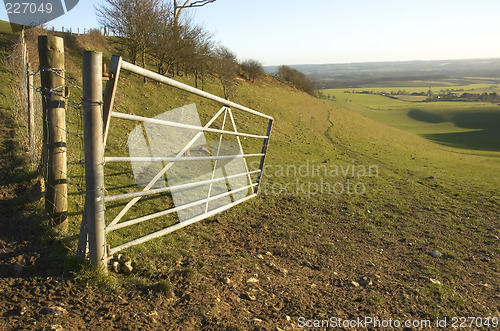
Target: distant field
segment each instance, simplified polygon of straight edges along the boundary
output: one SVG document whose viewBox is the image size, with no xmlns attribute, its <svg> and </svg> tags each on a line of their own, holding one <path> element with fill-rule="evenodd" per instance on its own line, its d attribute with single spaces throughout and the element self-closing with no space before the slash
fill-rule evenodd
<svg viewBox="0 0 500 331">
<path fill-rule="evenodd" d="M 389 93 L 393 92 L 404 91 L 408 93 L 416 93 L 427 92 L 430 87 L 433 93 L 437 93 L 442 91 L 479 93 L 485 92 L 490 93 L 495 92 L 500 93 L 500 86 L 494 82 L 485 83 L 483 82 L 477 82 L 472 84 L 462 85 L 458 85 L 434 84 L 437 82 L 427 81 L 429 82 L 415 81 L 411 82 L 405 81 L 403 82 L 398 82 L 399 84 L 391 84 L 391 82 L 382 82 L 363 87 L 343 89 L 331 89 L 323 90 L 326 94 L 330 91 L 335 91 L 335 90 L 356 92 L 367 91 L 378 93 L 385 92 Z M 389 83 L 387 85 L 382 83 Z"/>
<path fill-rule="evenodd" d="M 496 85 L 500 82 L 500 79 L 492 77 L 462 77 L 458 78 L 447 78 L 439 80 L 432 79 L 418 80 L 381 80 L 360 85 L 363 88 L 373 87 L 390 88 L 397 88 L 426 87 L 433 86 L 447 88 L 462 86 L 460 87 L 475 85 L 475 84 Z"/>
<path fill-rule="evenodd" d="M 314 82 L 318 88 L 324 89 L 331 88 L 370 87 L 418 87 L 464 85 L 476 83 L 496 83 L 499 77 L 491 77 L 500 71 L 500 59 L 465 59 L 463 60 L 412 61 L 331 64 L 311 65 L 297 65 L 292 67 L 302 72 Z M 269 67 L 265 69 L 270 73 L 276 72 L 277 67 Z"/>
<path fill-rule="evenodd" d="M 440 86 L 454 86 L 462 83 L 463 82 L 451 81 L 423 81 L 419 80 L 411 81 L 399 80 L 394 81 L 383 81 L 366 84 L 361 86 L 364 88 L 374 87 L 389 88 L 410 88 L 419 87 Z"/>
<path fill-rule="evenodd" d="M 395 97 L 399 100 L 403 101 L 414 102 L 421 102 L 427 100 L 428 97 L 426 96 L 421 96 L 403 95 L 397 95 L 393 97 Z"/>
<path fill-rule="evenodd" d="M 497 129 L 500 122 L 500 106 L 491 103 L 479 102 L 414 102 L 390 98 L 378 95 L 350 93 L 354 91 L 362 91 L 368 89 L 332 89 L 321 91 L 326 95 L 335 96 L 337 103 L 342 107 L 393 127 L 413 133 L 441 144 L 457 148 L 468 153 L 500 152 L 500 130 Z M 462 89 L 475 92 L 482 91 L 494 92 L 498 90 L 497 86 L 493 86 L 486 84 L 473 84 L 467 86 L 453 87 L 457 89 Z M 410 93 L 417 92 L 425 92 L 426 88 L 401 87 Z M 385 91 L 390 92 L 390 88 L 373 88 L 369 91 L 380 92 Z M 446 87 L 440 86 L 432 89 L 436 92 Z"/>
</svg>

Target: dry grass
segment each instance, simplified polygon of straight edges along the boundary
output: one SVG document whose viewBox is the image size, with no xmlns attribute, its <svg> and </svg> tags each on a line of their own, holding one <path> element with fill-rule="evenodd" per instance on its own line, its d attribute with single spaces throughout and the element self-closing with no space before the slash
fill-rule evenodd
<svg viewBox="0 0 500 331">
<path fill-rule="evenodd" d="M 108 45 L 106 39 L 102 34 L 99 29 L 92 29 L 89 33 L 85 34 L 78 35 L 72 34 L 64 34 L 65 44 L 67 48 L 74 50 L 86 50 L 101 51 L 109 46 Z"/>
</svg>

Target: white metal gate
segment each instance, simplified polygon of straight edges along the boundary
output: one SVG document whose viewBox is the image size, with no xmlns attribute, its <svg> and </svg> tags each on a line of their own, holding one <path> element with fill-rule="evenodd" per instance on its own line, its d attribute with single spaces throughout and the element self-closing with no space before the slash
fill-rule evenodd
<svg viewBox="0 0 500 331">
<path fill-rule="evenodd" d="M 274 119 L 270 116 L 168 78 L 124 61 L 118 56 L 112 56 L 109 73 L 104 75 L 108 80 L 103 101 L 99 100 L 102 86 L 95 86 L 103 75 L 98 66 L 102 61 L 102 54 L 95 52 L 84 52 L 83 68 L 84 82 L 84 113 L 87 193 L 85 212 L 77 254 L 83 256 L 88 248 L 90 260 L 96 265 L 105 267 L 107 261 L 113 254 L 131 246 L 159 237 L 219 213 L 256 196 L 258 192 L 271 131 Z M 217 103 L 220 107 L 206 124 L 202 126 L 194 103 L 163 113 L 153 118 L 113 111 L 118 81 L 121 69 L 182 90 Z M 113 195 L 105 194 L 104 179 L 104 164 L 121 163 L 131 163 L 135 181 L 143 190 Z M 106 234 L 175 213 L 177 217 L 177 223 L 113 247 L 106 246 Z M 128 135 L 129 156 L 104 155 L 110 126 L 115 119 L 137 122 L 137 126 Z M 126 219 L 127 212 L 142 199 L 169 193 L 175 206 L 140 217 Z M 266 131 L 259 134 L 238 131 L 233 109 L 268 121 Z M 104 211 L 106 204 L 128 201 L 114 218 L 106 224 Z M 245 154 L 241 139 L 249 139 L 262 141 L 260 153 Z M 205 133 L 218 134 L 218 140 L 206 142 Z M 249 170 L 249 159 L 256 159 L 259 165 L 258 169 Z M 222 119 L 222 125 L 218 128 L 213 127 L 214 122 Z M 234 138 L 232 142 L 222 139 L 229 136 Z"/>
</svg>

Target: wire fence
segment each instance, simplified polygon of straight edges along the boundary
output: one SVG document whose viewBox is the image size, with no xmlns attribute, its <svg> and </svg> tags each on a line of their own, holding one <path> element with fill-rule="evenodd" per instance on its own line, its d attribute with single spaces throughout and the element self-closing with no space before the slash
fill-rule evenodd
<svg viewBox="0 0 500 331">
<path fill-rule="evenodd" d="M 47 101 L 48 95 L 54 95 L 64 99 L 66 108 L 66 113 L 64 126 L 56 126 L 56 128 L 63 131 L 66 135 L 66 146 L 60 146 L 65 150 L 67 158 L 67 166 L 59 168 L 56 163 L 51 161 L 49 152 L 47 159 L 44 163 L 45 168 L 42 172 L 46 174 L 51 171 L 60 173 L 67 181 L 67 189 L 64 191 L 59 189 L 58 185 L 51 184 L 50 181 L 45 180 L 45 186 L 46 190 L 51 189 L 55 190 L 56 194 L 60 195 L 68 201 L 68 208 L 67 213 L 61 217 L 68 217 L 69 224 L 68 233 L 77 233 L 82 219 L 85 195 L 85 172 L 84 157 L 83 134 L 83 114 L 82 89 L 78 84 L 71 80 L 66 78 L 63 71 L 40 67 L 35 75 L 43 72 L 47 72 L 57 76 L 64 80 L 64 85 L 54 89 L 48 89 L 41 86 L 33 86 L 36 92 L 42 99 L 42 103 Z M 46 215 L 49 219 L 54 227 L 61 222 L 61 219 L 56 219 L 53 214 L 47 212 L 48 208 L 46 208 Z M 46 116 L 42 121 L 45 128 L 50 126 L 49 120 Z M 44 144 L 48 146 L 50 139 L 48 135 Z M 47 200 L 55 209 L 56 207 L 52 201 Z"/>
<path fill-rule="evenodd" d="M 63 26 L 59 29 L 52 25 L 51 30 L 53 32 L 57 32 L 68 33 L 71 35 L 81 35 L 90 34 L 96 31 L 100 33 L 104 36 L 118 36 L 114 31 L 114 30 L 106 26 L 96 27 L 98 28 L 93 28 L 67 27 Z"/>
</svg>

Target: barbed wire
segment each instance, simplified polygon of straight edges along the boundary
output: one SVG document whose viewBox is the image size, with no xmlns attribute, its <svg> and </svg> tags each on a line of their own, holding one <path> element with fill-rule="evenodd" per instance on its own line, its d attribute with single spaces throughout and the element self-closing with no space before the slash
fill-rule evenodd
<svg viewBox="0 0 500 331">
<path fill-rule="evenodd" d="M 66 151 L 66 158 L 67 162 L 66 169 L 62 169 L 56 168 L 50 159 L 50 155 L 48 152 L 46 163 L 43 165 L 46 171 L 50 170 L 66 180 L 67 186 L 66 192 L 61 191 L 58 185 L 53 185 L 44 178 L 45 192 L 49 189 L 54 191 L 54 194 L 59 196 L 67 200 L 67 210 L 61 214 L 56 214 L 56 219 L 47 210 L 57 210 L 55 203 L 47 199 L 46 202 L 51 208 L 46 208 L 46 216 L 53 227 L 59 224 L 63 220 L 67 218 L 69 229 L 66 238 L 70 238 L 70 243 L 63 242 L 67 249 L 74 250 L 76 246 L 76 240 L 82 219 L 83 218 L 85 185 L 84 174 L 85 165 L 84 161 L 83 124 L 83 90 L 77 83 L 72 80 L 65 77 L 66 70 L 42 67 L 40 66 L 35 72 L 27 73 L 30 76 L 39 76 L 44 72 L 49 72 L 63 79 L 64 85 L 49 89 L 35 84 L 29 86 L 36 94 L 38 98 L 45 102 L 51 95 L 56 96 L 64 100 L 64 105 L 66 110 L 65 125 L 55 125 L 54 128 L 65 132 L 66 138 L 66 145 L 59 147 Z M 40 123 L 41 127 L 47 128 L 49 123 L 47 118 L 43 118 Z M 70 97 L 68 92 L 71 88 L 71 94 L 76 93 L 76 97 Z M 43 141 L 42 145 L 48 146 L 48 141 Z M 35 128 L 39 131 L 43 128 Z M 46 138 L 48 138 L 48 131 Z"/>
<path fill-rule="evenodd" d="M 42 93 L 52 94 L 62 98 L 71 102 L 74 107 L 81 107 L 83 104 L 83 97 L 81 101 L 77 101 L 69 97 L 65 94 L 66 90 L 66 85 L 50 89 L 41 86 L 37 87 L 32 85 L 30 86 L 37 92 Z M 65 69 L 49 68 L 39 66 L 36 72 L 27 74 L 34 76 L 42 72 L 48 72 L 52 73 L 61 78 L 68 84 L 72 87 L 75 88 L 83 95 L 83 91 L 81 87 L 77 84 L 60 73 L 67 71 Z"/>
</svg>

